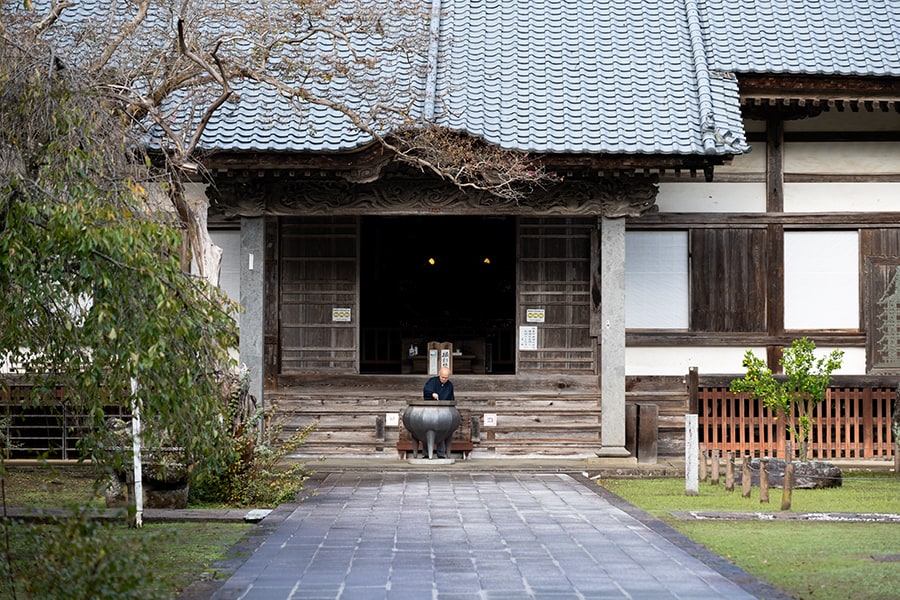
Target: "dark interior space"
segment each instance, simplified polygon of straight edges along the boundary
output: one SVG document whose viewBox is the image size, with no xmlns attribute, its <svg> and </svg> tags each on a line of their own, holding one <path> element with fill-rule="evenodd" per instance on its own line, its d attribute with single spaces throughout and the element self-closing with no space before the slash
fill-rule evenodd
<svg viewBox="0 0 900 600">
<path fill-rule="evenodd" d="M 472 217 L 417 216 L 413 217 L 366 217 L 361 222 L 361 373 L 415 373 L 427 371 L 425 361 L 428 341 L 451 342 L 454 347 L 454 373 L 512 373 L 514 369 L 515 281 L 515 219 L 510 217 Z M 419 350 L 416 357 L 410 356 L 411 347 Z"/>
</svg>

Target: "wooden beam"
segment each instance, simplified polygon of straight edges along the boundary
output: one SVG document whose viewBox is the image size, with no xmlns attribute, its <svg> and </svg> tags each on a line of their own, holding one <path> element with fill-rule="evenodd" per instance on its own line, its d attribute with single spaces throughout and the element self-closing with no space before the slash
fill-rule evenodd
<svg viewBox="0 0 900 600">
<path fill-rule="evenodd" d="M 815 229 L 832 228 L 845 229 L 849 227 L 862 229 L 873 228 L 879 229 L 900 227 L 896 212 L 875 212 L 871 213 L 853 212 L 840 213 L 648 213 L 636 218 L 628 218 L 627 223 L 630 229 L 646 229 L 679 227 L 688 228 L 696 227 L 703 228 L 715 227 L 730 228 L 764 228 L 771 224 L 778 224 L 795 229 Z"/>
<path fill-rule="evenodd" d="M 742 103 L 757 99 L 774 100 L 780 99 L 799 100 L 843 100 L 895 102 L 900 99 L 900 77 L 875 77 L 849 76 L 843 77 L 817 76 L 738 74 L 738 82 Z"/>
</svg>

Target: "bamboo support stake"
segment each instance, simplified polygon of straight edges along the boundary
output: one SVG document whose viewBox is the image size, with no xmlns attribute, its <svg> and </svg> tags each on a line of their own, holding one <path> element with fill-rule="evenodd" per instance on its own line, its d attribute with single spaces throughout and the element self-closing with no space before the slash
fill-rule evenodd
<svg viewBox="0 0 900 600">
<path fill-rule="evenodd" d="M 760 503 L 769 503 L 769 487 L 768 468 L 769 458 L 760 458 Z"/>
</svg>

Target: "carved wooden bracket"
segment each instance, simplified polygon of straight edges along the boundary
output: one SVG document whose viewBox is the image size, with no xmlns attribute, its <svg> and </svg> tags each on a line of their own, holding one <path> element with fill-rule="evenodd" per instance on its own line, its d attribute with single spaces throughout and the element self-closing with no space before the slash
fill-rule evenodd
<svg viewBox="0 0 900 600">
<path fill-rule="evenodd" d="M 428 213 L 462 215 L 471 214 L 490 214 L 604 216 L 609 218 L 634 217 L 657 210 L 655 203 L 658 190 L 656 175 L 605 178 L 594 181 L 568 181 L 535 191 L 523 199 L 516 201 L 503 199 L 484 192 L 464 191 L 436 181 L 418 180 L 382 180 L 372 183 L 267 176 L 257 178 L 226 175 L 218 177 L 209 190 L 211 198 L 210 215 L 223 218 L 254 216 L 391 214 L 417 214 Z"/>
</svg>

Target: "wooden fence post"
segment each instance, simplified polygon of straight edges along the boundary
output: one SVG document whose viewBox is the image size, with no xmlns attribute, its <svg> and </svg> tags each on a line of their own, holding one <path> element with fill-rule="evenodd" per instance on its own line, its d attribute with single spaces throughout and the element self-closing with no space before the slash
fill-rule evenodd
<svg viewBox="0 0 900 600">
<path fill-rule="evenodd" d="M 726 453 L 725 464 L 725 468 L 726 472 L 725 477 L 725 489 L 728 491 L 734 491 L 734 454 L 731 450 Z"/>
<path fill-rule="evenodd" d="M 794 476 L 794 462 L 788 462 L 785 466 L 781 510 L 783 511 L 790 510 L 792 499 L 792 492 Z"/>
<path fill-rule="evenodd" d="M 769 492 L 768 469 L 769 458 L 760 458 L 760 503 L 769 503 Z"/>
<path fill-rule="evenodd" d="M 699 458 L 699 481 L 706 482 L 708 475 L 707 453 L 707 449 L 706 445 L 700 445 Z"/>
<path fill-rule="evenodd" d="M 719 457 L 720 449 L 711 449 L 711 467 L 712 471 L 711 476 L 711 485 L 718 485 L 720 482 L 720 464 Z"/>
<path fill-rule="evenodd" d="M 750 498 L 751 494 L 752 475 L 751 472 L 751 460 L 750 455 L 744 455 L 742 465 L 742 498 Z"/>
<path fill-rule="evenodd" d="M 900 383 L 899 383 L 896 391 L 897 395 L 895 399 L 893 413 L 891 421 L 891 428 L 894 445 L 894 471 L 895 475 L 900 475 Z"/>
</svg>

